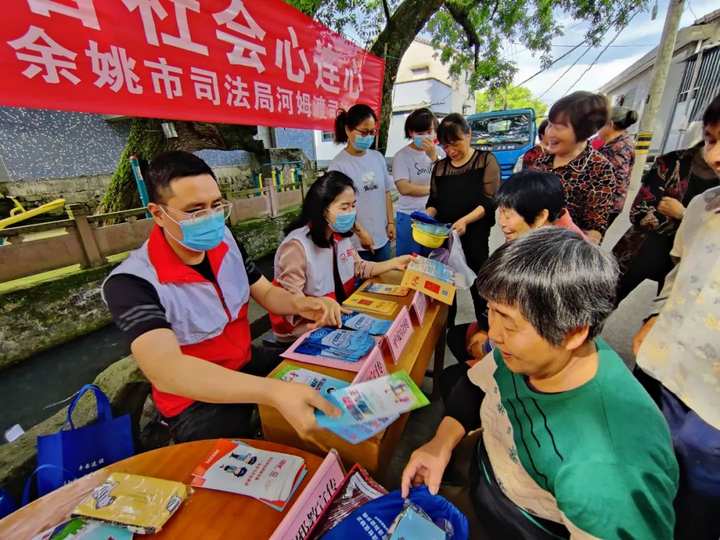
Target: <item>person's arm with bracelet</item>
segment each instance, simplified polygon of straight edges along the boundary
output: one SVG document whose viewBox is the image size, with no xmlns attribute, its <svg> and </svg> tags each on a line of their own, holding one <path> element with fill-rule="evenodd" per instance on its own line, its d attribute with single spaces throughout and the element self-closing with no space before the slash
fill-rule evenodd
<svg viewBox="0 0 720 540">
<path fill-rule="evenodd" d="M 395 221 L 395 217 L 392 198 L 390 191 L 386 191 L 386 203 L 387 225 L 386 231 L 388 236 L 389 240 L 394 240 L 396 236 Z"/>
</svg>

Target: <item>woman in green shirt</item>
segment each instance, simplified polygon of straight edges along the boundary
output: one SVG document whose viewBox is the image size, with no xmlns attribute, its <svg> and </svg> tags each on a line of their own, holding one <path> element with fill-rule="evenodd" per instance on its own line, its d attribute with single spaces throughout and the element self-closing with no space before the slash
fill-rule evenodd
<svg viewBox="0 0 720 540">
<path fill-rule="evenodd" d="M 486 538 L 541 539 L 552 538 L 671 539 L 674 525 L 673 501 L 678 485 L 678 469 L 667 425 L 656 405 L 613 350 L 598 336 L 613 307 L 617 269 L 612 257 L 568 230 L 543 228 L 502 246 L 490 257 L 478 275 L 479 293 L 489 301 L 489 336 L 496 349 L 473 367 L 453 390 L 435 437 L 413 453 L 401 479 L 404 494 L 413 483 L 424 483 L 436 494 L 453 450 L 467 433 L 481 426 L 483 431 L 471 466 L 470 491 L 476 516 L 469 516 L 470 522 L 482 524 Z"/>
</svg>

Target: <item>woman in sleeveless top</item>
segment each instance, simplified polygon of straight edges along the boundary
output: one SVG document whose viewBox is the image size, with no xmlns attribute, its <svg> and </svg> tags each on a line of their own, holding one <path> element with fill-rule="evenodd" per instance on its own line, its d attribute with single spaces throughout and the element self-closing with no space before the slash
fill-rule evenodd
<svg viewBox="0 0 720 540">
<path fill-rule="evenodd" d="M 381 262 L 367 261 L 361 258 L 350 240 L 356 217 L 356 191 L 352 180 L 342 172 L 330 171 L 312 184 L 305 198 L 301 214 L 286 230 L 286 237 L 276 252 L 274 266 L 275 275 L 274 284 L 296 294 L 307 296 L 325 296 L 341 303 L 355 290 L 358 278 L 366 279 L 394 269 L 404 270 L 410 258 L 409 254 Z M 296 316 L 279 316 L 270 314 L 274 334 L 281 340 L 291 340 L 308 330 L 309 322 Z"/>
</svg>

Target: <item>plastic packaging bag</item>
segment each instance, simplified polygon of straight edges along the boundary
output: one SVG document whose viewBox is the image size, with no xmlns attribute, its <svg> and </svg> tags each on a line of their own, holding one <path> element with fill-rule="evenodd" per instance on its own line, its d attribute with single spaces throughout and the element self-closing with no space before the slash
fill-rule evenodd
<svg viewBox="0 0 720 540">
<path fill-rule="evenodd" d="M 456 287 L 463 289 L 469 289 L 474 283 L 477 277 L 474 271 L 468 266 L 459 236 L 456 231 L 452 231 L 449 241 L 449 255 L 446 263 L 456 272 Z"/>
<path fill-rule="evenodd" d="M 406 508 L 406 501 L 402 497 L 398 489 L 382 497 L 376 499 L 358 508 L 324 535 L 321 540 L 368 540 L 374 537 L 385 538 L 396 518 Z M 467 540 L 469 533 L 467 518 L 455 506 L 442 496 L 430 494 L 426 486 L 419 486 L 411 489 L 409 497 L 410 502 L 420 508 L 441 529 L 445 531 L 447 540 Z"/>
</svg>

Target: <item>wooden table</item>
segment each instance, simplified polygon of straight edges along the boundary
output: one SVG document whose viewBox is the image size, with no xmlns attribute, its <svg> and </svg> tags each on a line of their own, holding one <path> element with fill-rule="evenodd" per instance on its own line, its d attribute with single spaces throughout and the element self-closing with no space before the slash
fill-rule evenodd
<svg viewBox="0 0 720 540">
<path fill-rule="evenodd" d="M 296 432 L 274 408 L 260 405 L 259 410 L 265 439 L 274 441 L 315 452 L 325 452 L 330 448 L 336 448 L 348 468 L 357 462 L 383 482 L 383 468 L 390 460 L 409 417 L 409 413 L 404 414 L 387 429 L 362 443 L 352 445 L 326 429 L 319 431 L 315 437 L 322 447 L 301 439 Z M 415 324 L 413 335 L 404 350 L 398 363 L 394 364 L 388 352 L 384 352 L 386 365 L 390 373 L 399 370 L 405 370 L 418 385 L 422 384 L 430 360 L 434 355 L 433 382 L 433 394 L 436 395 L 439 389 L 438 379 L 444 363 L 445 341 L 445 329 L 448 311 L 448 306 L 439 302 L 432 302 L 428 307 L 423 323 L 420 327 Z M 343 380 L 351 381 L 357 373 L 311 364 L 285 360 L 270 376 L 290 363 Z M 372 280 L 378 282 L 399 284 L 402 278 L 402 272 L 392 271 Z M 405 297 L 393 297 L 372 295 L 386 300 L 390 298 L 402 305 L 409 305 L 413 297 L 413 290 Z"/>
<path fill-rule="evenodd" d="M 136 535 L 136 538 L 200 539 L 207 540 L 234 538 L 267 540 L 320 465 L 323 459 L 312 453 L 270 442 L 257 440 L 246 440 L 248 444 L 257 448 L 302 456 L 309 470 L 301 485 L 287 505 L 285 511 L 279 512 L 254 499 L 244 496 L 194 487 L 194 492 L 169 521 L 159 534 L 148 536 Z M 192 470 L 210 453 L 215 443 L 214 439 L 174 445 L 137 455 L 104 468 L 70 483 L 22 508 L 0 521 L 0 539 L 29 540 L 34 536 L 64 521 L 79 502 L 113 472 L 125 472 L 190 483 Z"/>
</svg>

